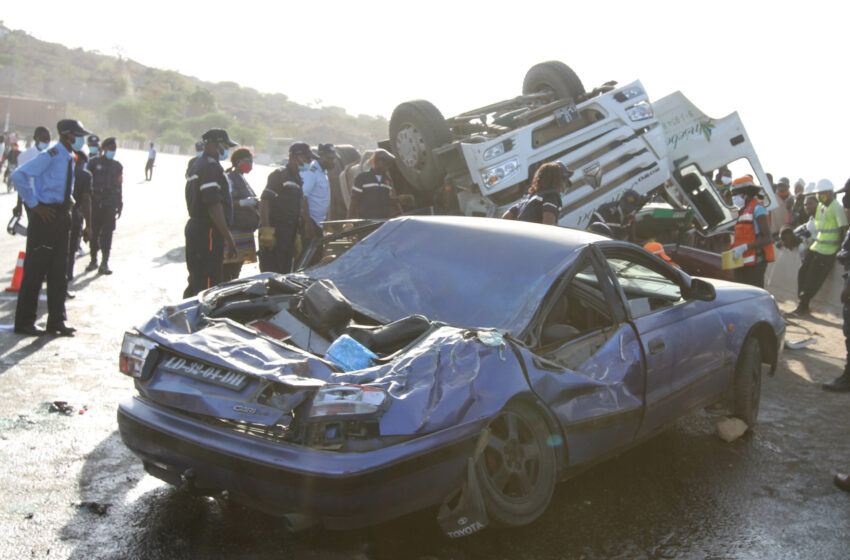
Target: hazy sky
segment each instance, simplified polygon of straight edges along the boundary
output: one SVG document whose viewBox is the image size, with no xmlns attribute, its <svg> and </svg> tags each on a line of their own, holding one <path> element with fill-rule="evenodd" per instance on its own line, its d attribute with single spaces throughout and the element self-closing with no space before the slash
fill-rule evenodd
<svg viewBox="0 0 850 560">
<path fill-rule="evenodd" d="M 679 89 L 709 116 L 720 117 L 738 110 L 766 170 L 778 177 L 828 178 L 841 187 L 848 177 L 846 130 L 850 130 L 848 58 L 850 43 L 843 3 L 812 0 L 805 2 L 717 0 L 711 2 L 657 1 L 540 2 L 423 1 L 219 2 L 146 1 L 71 5 L 50 0 L 32 4 L 23 2 L 0 16 L 7 27 L 24 30 L 42 40 L 113 54 L 118 52 L 143 64 L 177 71 L 209 81 L 229 80 L 267 92 L 280 92 L 299 102 L 341 106 L 351 113 L 390 115 L 396 104 L 409 99 L 429 99 L 447 116 L 520 94 L 525 71 L 538 61 L 561 60 L 574 68 L 588 89 L 612 79 L 624 84 L 639 78 L 654 99 Z"/>
</svg>

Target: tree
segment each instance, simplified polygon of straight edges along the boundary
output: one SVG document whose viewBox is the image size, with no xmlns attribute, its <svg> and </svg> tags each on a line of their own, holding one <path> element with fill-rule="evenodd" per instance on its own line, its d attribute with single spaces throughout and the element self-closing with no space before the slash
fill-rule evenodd
<svg viewBox="0 0 850 560">
<path fill-rule="evenodd" d="M 215 109 L 215 97 L 209 90 L 203 87 L 196 87 L 195 91 L 187 97 L 187 114 L 191 117 L 197 116 L 213 112 Z"/>
</svg>

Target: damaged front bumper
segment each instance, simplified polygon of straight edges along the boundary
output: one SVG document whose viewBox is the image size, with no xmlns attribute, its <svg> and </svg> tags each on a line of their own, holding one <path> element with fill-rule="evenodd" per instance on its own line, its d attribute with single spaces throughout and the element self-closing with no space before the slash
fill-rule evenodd
<svg viewBox="0 0 850 560">
<path fill-rule="evenodd" d="M 118 424 L 123 441 L 142 461 L 150 474 L 178 486 L 190 478 L 193 491 L 210 494 L 226 490 L 232 497 L 250 507 L 275 515 L 299 514 L 314 517 L 326 527 L 334 529 L 353 529 L 375 524 L 440 503 L 460 486 L 477 440 L 487 423 L 487 419 L 452 427 L 378 450 L 359 453 L 340 453 L 313 449 L 293 444 L 257 440 L 196 421 L 137 396 L 121 404 L 118 410 Z"/>
</svg>

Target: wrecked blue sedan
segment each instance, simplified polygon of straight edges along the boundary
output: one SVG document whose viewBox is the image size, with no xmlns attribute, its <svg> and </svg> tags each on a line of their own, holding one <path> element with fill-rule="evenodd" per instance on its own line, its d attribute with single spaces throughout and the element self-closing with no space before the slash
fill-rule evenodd
<svg viewBox="0 0 850 560">
<path fill-rule="evenodd" d="M 485 218 L 403 217 L 386 222 L 336 259 L 290 275 L 263 274 L 215 287 L 190 300 L 163 309 L 123 339 L 120 370 L 133 377 L 139 394 L 119 406 L 120 435 L 150 474 L 199 494 L 213 495 L 224 491 L 247 506 L 289 518 L 294 524 L 319 523 L 331 528 L 357 528 L 430 507 L 449 537 L 469 535 L 488 525 L 517 526 L 532 522 L 546 509 L 557 481 L 657 433 L 674 420 L 703 406 L 718 405 L 752 425 L 758 412 L 762 370 L 776 367 L 785 327 L 772 296 L 760 289 L 728 282 L 691 278 L 640 247 L 575 230 Z"/>
</svg>

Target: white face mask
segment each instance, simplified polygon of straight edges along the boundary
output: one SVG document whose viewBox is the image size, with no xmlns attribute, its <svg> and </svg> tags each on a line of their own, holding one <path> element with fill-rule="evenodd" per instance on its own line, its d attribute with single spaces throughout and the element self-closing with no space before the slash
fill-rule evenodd
<svg viewBox="0 0 850 560">
<path fill-rule="evenodd" d="M 736 195 L 734 196 L 733 197 L 733 203 L 735 207 L 741 208 L 744 206 L 745 202 L 745 198 L 741 195 Z"/>
<path fill-rule="evenodd" d="M 725 185 L 731 185 L 732 181 L 731 177 L 726 176 L 722 176 L 721 179 L 722 184 Z"/>
</svg>

